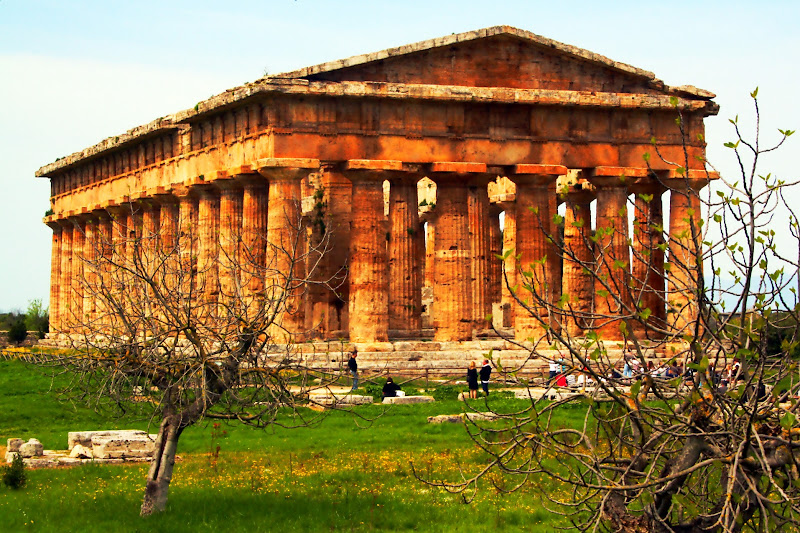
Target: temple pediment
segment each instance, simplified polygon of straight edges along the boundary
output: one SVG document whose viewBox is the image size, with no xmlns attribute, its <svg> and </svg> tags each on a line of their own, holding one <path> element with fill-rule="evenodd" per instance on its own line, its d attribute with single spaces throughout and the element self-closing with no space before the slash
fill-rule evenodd
<svg viewBox="0 0 800 533">
<path fill-rule="evenodd" d="M 595 53 L 548 39 L 526 31 L 506 26 L 498 26 L 425 41 L 318 65 L 275 76 L 279 78 L 307 79 L 311 81 L 364 81 L 413 84 L 583 91 L 593 91 L 615 93 L 663 94 L 672 92 L 653 73 L 616 61 Z M 698 91 L 692 95 L 705 98 L 714 96 L 704 91 Z"/>
</svg>

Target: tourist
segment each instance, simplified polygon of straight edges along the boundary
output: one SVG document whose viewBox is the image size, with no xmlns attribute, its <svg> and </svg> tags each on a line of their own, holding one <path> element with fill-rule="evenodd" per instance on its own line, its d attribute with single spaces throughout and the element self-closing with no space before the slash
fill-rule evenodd
<svg viewBox="0 0 800 533">
<path fill-rule="evenodd" d="M 392 377 L 388 377 L 383 387 L 382 392 L 382 398 L 392 397 L 396 397 L 398 392 L 402 388 L 394 382 Z"/>
<path fill-rule="evenodd" d="M 469 399 L 477 398 L 478 384 L 478 373 L 475 361 L 472 361 L 469 366 L 467 373 L 467 382 L 469 389 Z"/>
<path fill-rule="evenodd" d="M 549 372 L 548 385 L 552 385 L 555 379 L 558 374 L 560 369 L 560 363 L 554 359 L 549 362 Z"/>
<path fill-rule="evenodd" d="M 489 359 L 485 359 L 482 367 L 479 372 L 481 381 L 481 384 L 486 396 L 490 395 L 489 394 L 489 381 L 492 369 L 488 360 Z"/>
<path fill-rule="evenodd" d="M 352 376 L 353 382 L 351 392 L 358 388 L 358 384 L 359 378 L 358 371 L 358 367 L 356 359 L 358 354 L 357 349 L 353 346 L 348 363 L 348 367 L 350 372 Z"/>
</svg>

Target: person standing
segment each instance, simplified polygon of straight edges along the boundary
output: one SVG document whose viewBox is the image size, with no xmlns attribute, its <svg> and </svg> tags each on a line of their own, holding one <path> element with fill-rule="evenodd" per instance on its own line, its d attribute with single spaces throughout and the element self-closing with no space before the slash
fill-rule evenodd
<svg viewBox="0 0 800 533">
<path fill-rule="evenodd" d="M 559 373 L 560 367 L 561 366 L 557 360 L 554 359 L 549 362 L 549 372 L 548 385 L 552 385 Z"/>
<path fill-rule="evenodd" d="M 475 361 L 472 361 L 469 366 L 467 372 L 467 382 L 469 390 L 469 398 L 473 399 L 477 398 L 478 384 L 478 372 L 477 367 Z"/>
<path fill-rule="evenodd" d="M 491 374 L 491 369 L 492 371 L 489 361 L 485 359 L 482 367 L 479 371 L 481 382 L 482 387 L 487 397 L 489 394 L 489 388 L 488 390 L 490 374 Z"/>
<path fill-rule="evenodd" d="M 348 367 L 352 377 L 353 381 L 351 392 L 355 390 L 358 386 L 359 377 L 358 372 L 358 366 L 356 358 L 358 354 L 356 348 L 354 347 L 351 352 L 350 357 L 348 361 Z"/>
</svg>

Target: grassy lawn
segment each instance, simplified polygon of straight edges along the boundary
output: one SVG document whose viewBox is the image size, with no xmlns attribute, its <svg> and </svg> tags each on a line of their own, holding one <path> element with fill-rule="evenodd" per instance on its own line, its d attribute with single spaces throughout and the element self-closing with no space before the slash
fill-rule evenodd
<svg viewBox="0 0 800 533">
<path fill-rule="evenodd" d="M 458 479 L 461 470 L 468 474 L 476 471 L 486 460 L 458 424 L 430 425 L 426 416 L 459 413 L 463 404 L 450 399 L 431 404 L 394 406 L 368 425 L 347 413 L 335 412 L 310 428 L 256 430 L 236 425 L 214 427 L 210 422 L 187 429 L 179 441 L 181 461 L 176 465 L 167 513 L 143 519 L 138 516 L 147 465 L 88 465 L 82 467 L 29 471 L 29 486 L 17 492 L 0 485 L 0 530 L 5 531 L 326 531 L 401 531 L 553 531 L 561 523 L 544 509 L 532 486 L 510 495 L 501 494 L 486 480 L 476 499 L 467 506 L 459 496 L 425 485 L 412 476 L 411 463 L 428 478 Z M 39 438 L 48 449 L 65 449 L 67 431 L 118 428 L 148 428 L 144 413 L 130 413 L 119 419 L 58 400 L 48 377 L 21 363 L 2 361 L 0 365 L 0 437 Z M 522 402 L 497 396 L 490 401 L 497 410 L 519 408 Z M 381 413 L 381 406 L 363 406 L 357 412 L 370 418 Z M 55 388 L 66 382 L 60 378 Z"/>
</svg>

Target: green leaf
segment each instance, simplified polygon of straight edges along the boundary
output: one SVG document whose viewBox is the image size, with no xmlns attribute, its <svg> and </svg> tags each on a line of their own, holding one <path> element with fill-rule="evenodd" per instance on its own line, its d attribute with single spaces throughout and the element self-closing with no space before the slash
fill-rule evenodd
<svg viewBox="0 0 800 533">
<path fill-rule="evenodd" d="M 780 418 L 780 422 L 781 426 L 785 429 L 790 429 L 794 426 L 797 419 L 795 415 L 791 412 L 787 412 Z"/>
<path fill-rule="evenodd" d="M 641 388 L 642 384 L 641 380 L 637 380 L 631 385 L 630 389 L 630 393 L 631 397 L 635 397 L 639 395 L 638 394 Z"/>
<path fill-rule="evenodd" d="M 750 96 L 754 99 L 756 99 L 758 94 L 758 87 L 756 87 L 750 94 Z"/>
</svg>

